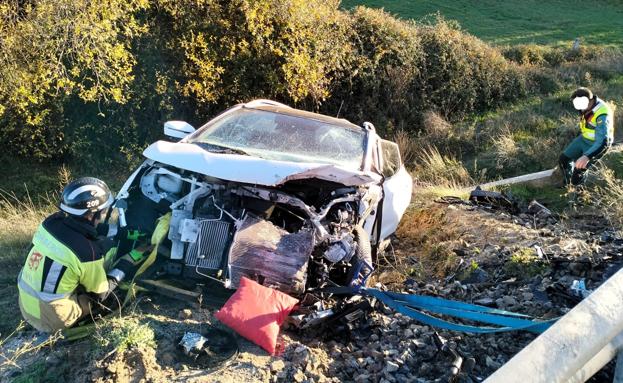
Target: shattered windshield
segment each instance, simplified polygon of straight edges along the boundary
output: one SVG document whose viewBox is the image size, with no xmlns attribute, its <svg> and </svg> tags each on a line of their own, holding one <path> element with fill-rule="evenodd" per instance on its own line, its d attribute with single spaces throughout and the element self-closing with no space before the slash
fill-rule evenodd
<svg viewBox="0 0 623 383">
<path fill-rule="evenodd" d="M 217 146 L 221 148 L 228 148 L 265 159 L 298 162 L 316 162 L 339 165 L 350 168 L 361 169 L 365 148 L 365 131 L 333 125 L 323 121 L 316 120 L 259 110 L 242 108 L 218 119 L 190 138 L 189 142 L 198 144 L 210 152 L 210 147 Z"/>
</svg>

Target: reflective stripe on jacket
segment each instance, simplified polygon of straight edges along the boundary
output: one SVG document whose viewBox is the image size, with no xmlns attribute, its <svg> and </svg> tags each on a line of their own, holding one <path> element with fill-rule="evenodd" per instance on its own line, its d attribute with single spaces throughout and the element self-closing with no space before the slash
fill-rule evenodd
<svg viewBox="0 0 623 383">
<path fill-rule="evenodd" d="M 595 106 L 588 112 L 581 115 L 580 120 L 580 126 L 582 137 L 590 141 L 595 141 L 595 130 L 597 126 L 597 119 L 602 116 L 606 116 L 607 130 L 607 137 L 608 141 L 612 142 L 614 135 L 614 117 L 612 109 L 601 99 L 597 98 Z"/>
<path fill-rule="evenodd" d="M 18 285 L 20 300 L 25 311 L 35 318 L 40 318 L 40 302 L 51 302 L 69 297 L 79 286 L 83 286 L 86 292 L 98 294 L 108 291 L 108 284 L 104 264 L 106 247 L 102 242 L 97 240 L 96 230 L 86 221 L 67 216 L 62 213 L 56 213 L 46 219 L 38 228 L 33 238 L 32 247 L 18 278 Z"/>
</svg>

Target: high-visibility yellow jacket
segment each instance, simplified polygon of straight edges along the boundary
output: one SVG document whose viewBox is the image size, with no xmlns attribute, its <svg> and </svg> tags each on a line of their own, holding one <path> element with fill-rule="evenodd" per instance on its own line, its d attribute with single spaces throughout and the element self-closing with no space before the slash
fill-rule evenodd
<svg viewBox="0 0 623 383">
<path fill-rule="evenodd" d="M 104 266 L 107 251 L 111 248 L 106 242 L 98 240 L 95 228 L 85 220 L 66 215 L 61 212 L 48 216 L 38 228 L 32 240 L 32 246 L 25 263 L 18 277 L 18 285 L 20 302 L 24 312 L 37 319 L 41 318 L 40 303 L 52 303 L 69 297 L 79 286 L 83 286 L 85 291 L 97 294 L 105 293 L 109 287 Z"/>
<path fill-rule="evenodd" d="M 579 124 L 582 136 L 587 142 L 592 145 L 584 154 L 590 157 L 600 153 L 612 144 L 614 137 L 614 114 L 612 109 L 607 103 L 596 97 L 596 104 L 591 110 L 581 114 Z"/>
</svg>

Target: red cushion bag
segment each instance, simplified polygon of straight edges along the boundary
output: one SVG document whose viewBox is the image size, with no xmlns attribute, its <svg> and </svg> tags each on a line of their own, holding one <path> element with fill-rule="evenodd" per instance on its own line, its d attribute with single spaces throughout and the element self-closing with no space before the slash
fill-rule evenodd
<svg viewBox="0 0 623 383">
<path fill-rule="evenodd" d="M 281 325 L 298 302 L 298 300 L 282 292 L 261 285 L 243 276 L 237 290 L 226 303 L 214 316 L 220 321 L 250 341 L 263 348 L 272 355 L 275 353 L 277 339 Z"/>
</svg>

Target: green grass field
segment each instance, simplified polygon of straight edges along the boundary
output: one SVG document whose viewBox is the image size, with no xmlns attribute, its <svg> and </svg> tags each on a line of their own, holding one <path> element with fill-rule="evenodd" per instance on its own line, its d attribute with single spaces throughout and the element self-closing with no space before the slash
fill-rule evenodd
<svg viewBox="0 0 623 383">
<path fill-rule="evenodd" d="M 360 4 L 374 8 L 383 8 L 391 14 L 407 19 L 423 20 L 438 12 L 447 19 L 457 20 L 464 30 L 484 40 L 495 44 L 508 45 L 531 43 L 554 45 L 569 45 L 578 36 L 583 43 L 623 47 L 623 1 L 606 1 L 594 2 L 574 0 L 540 1 L 535 0 L 513 1 L 481 0 L 342 0 L 342 8 L 349 9 Z"/>
</svg>

